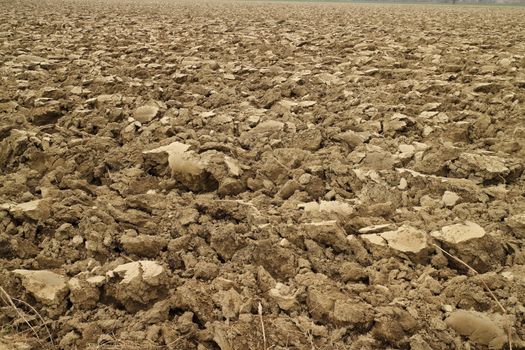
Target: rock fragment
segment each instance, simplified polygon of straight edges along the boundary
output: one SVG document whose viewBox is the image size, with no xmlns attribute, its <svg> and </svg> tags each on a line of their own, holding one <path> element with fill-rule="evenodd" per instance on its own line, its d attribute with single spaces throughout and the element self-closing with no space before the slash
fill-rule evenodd
<svg viewBox="0 0 525 350">
<path fill-rule="evenodd" d="M 40 199 L 30 201 L 18 204 L 11 204 L 7 203 L 0 205 L 0 209 L 8 210 L 11 214 L 17 218 L 24 219 L 31 219 L 37 221 L 41 221 L 45 220 L 50 217 L 51 211 L 48 202 Z"/>
<path fill-rule="evenodd" d="M 489 346 L 492 349 L 502 349 L 507 340 L 507 336 L 503 327 L 501 317 L 496 316 L 492 317 L 497 319 L 497 322 L 486 315 L 486 314 L 475 311 L 458 310 L 452 313 L 445 321 L 447 325 L 461 335 L 466 336 L 472 341 L 481 345 Z"/>
<path fill-rule="evenodd" d="M 217 189 L 218 185 L 217 182 L 209 172 L 205 170 L 206 165 L 204 161 L 198 157 L 196 153 L 188 150 L 191 146 L 177 142 L 148 151 L 142 153 L 146 155 L 154 155 L 154 157 L 162 159 L 161 164 L 165 164 L 166 154 L 169 167 L 171 171 L 171 176 L 193 191 L 199 192 Z"/>
<path fill-rule="evenodd" d="M 23 164 L 27 165 L 27 163 L 39 153 L 42 148 L 42 140 L 37 135 L 37 133 L 30 131 L 16 129 L 12 129 L 9 131 L 2 131 L 0 142 L 0 174 L 4 173 L 10 169 L 14 169 Z M 6 137 L 5 132 L 10 135 Z"/>
<path fill-rule="evenodd" d="M 185 144 L 178 142 L 173 142 L 173 143 L 153 149 L 142 152 L 144 159 L 146 168 L 153 170 L 155 174 L 159 175 L 163 175 L 167 171 L 171 171 L 171 165 L 169 162 L 171 156 L 173 162 L 173 155 L 177 155 L 182 156 L 185 152 L 189 150 L 190 145 Z"/>
<path fill-rule="evenodd" d="M 398 148 L 401 153 L 398 156 L 402 159 L 409 159 L 413 157 L 416 151 L 416 147 L 412 145 L 404 144 L 400 144 Z"/>
<path fill-rule="evenodd" d="M 28 66 L 35 65 L 39 65 L 39 64 L 47 62 L 47 59 L 44 58 L 39 56 L 28 54 L 23 54 L 16 56 L 14 60 L 15 62 L 27 64 Z"/>
<path fill-rule="evenodd" d="M 221 309 L 223 317 L 229 320 L 237 318 L 242 309 L 243 303 L 241 296 L 235 289 L 232 288 L 226 291 L 221 291 L 217 296 L 218 302 L 221 306 Z"/>
<path fill-rule="evenodd" d="M 121 94 L 102 94 L 94 98 L 86 100 L 86 103 L 90 105 L 94 105 L 96 107 L 101 109 L 108 106 L 116 106 L 121 104 L 124 98 Z"/>
<path fill-rule="evenodd" d="M 441 202 L 447 207 L 451 207 L 455 206 L 457 202 L 460 198 L 455 192 L 447 191 L 446 190 L 442 197 Z"/>
<path fill-rule="evenodd" d="M 332 317 L 336 324 L 339 324 L 343 326 L 355 326 L 366 327 L 371 321 L 373 316 L 373 312 L 368 304 L 364 303 L 354 302 L 348 300 L 340 299 L 335 300 Z"/>
<path fill-rule="evenodd" d="M 487 180 L 494 180 L 499 182 L 519 176 L 523 171 L 523 165 L 518 163 L 511 162 L 498 156 L 479 153 L 469 153 L 465 152 L 460 155 L 458 159 L 451 163 L 450 167 L 452 174 L 457 177 L 472 178 L 480 181 Z"/>
<path fill-rule="evenodd" d="M 63 276 L 53 272 L 45 270 L 28 270 L 18 269 L 13 271 L 14 274 L 20 277 L 24 288 L 40 302 L 46 305 L 52 306 L 56 306 L 62 303 L 67 295 L 69 290 L 67 283 L 68 279 Z"/>
<path fill-rule="evenodd" d="M 479 93 L 496 93 L 501 89 L 501 85 L 496 83 L 478 83 L 473 87 L 473 91 Z"/>
<path fill-rule="evenodd" d="M 133 115 L 134 119 L 141 123 L 147 123 L 151 121 L 158 115 L 159 111 L 159 107 L 151 105 L 146 105 L 144 106 L 138 107 L 138 108 L 134 110 Z"/>
<path fill-rule="evenodd" d="M 371 308 L 368 304 L 352 300 L 343 293 L 330 286 L 323 288 L 316 286 L 308 287 L 306 303 L 309 309 L 313 319 L 320 321 L 329 321 L 341 326 L 345 326 L 353 328 L 368 328 L 374 318 L 373 312 Z"/>
<path fill-rule="evenodd" d="M 513 233 L 518 237 L 523 238 L 525 238 L 525 213 L 520 213 L 522 214 L 518 214 L 511 216 L 505 220 L 506 224 L 511 228 Z"/>
<path fill-rule="evenodd" d="M 372 169 L 377 171 L 382 170 L 391 170 L 395 163 L 393 156 L 388 152 L 378 147 L 369 147 L 369 148 L 364 158 L 360 164 L 363 168 L 368 169 Z"/>
<path fill-rule="evenodd" d="M 348 203 L 340 201 L 325 201 L 321 200 L 319 203 L 315 202 L 310 202 L 302 203 L 298 204 L 298 208 L 302 209 L 307 213 L 324 213 L 329 214 L 333 213 L 341 215 L 351 215 L 354 211 L 353 207 Z"/>
<path fill-rule="evenodd" d="M 400 113 L 396 113 L 387 120 L 383 122 L 383 131 L 389 135 L 393 135 L 397 132 L 401 132 L 406 129 L 408 125 L 413 124 L 414 122 L 413 118 L 409 117 L 406 115 Z"/>
<path fill-rule="evenodd" d="M 105 276 L 98 276 L 88 277 L 81 274 L 72 278 L 68 282 L 68 286 L 70 290 L 70 299 L 73 304 L 79 307 L 84 308 L 92 308 L 96 306 L 99 300 L 100 296 L 100 291 L 99 287 L 101 287 L 105 281 Z"/>
<path fill-rule="evenodd" d="M 525 287 L 525 265 L 515 265 L 509 268 L 505 268 L 500 274 L 505 278 L 511 282 L 522 286 Z"/>
<path fill-rule="evenodd" d="M 323 139 L 322 133 L 317 129 L 310 129 L 298 133 L 294 136 L 292 142 L 291 147 L 305 150 L 314 152 L 321 148 L 322 143 Z"/>
<path fill-rule="evenodd" d="M 393 229 L 395 227 L 391 224 L 378 224 L 380 225 L 375 225 L 364 227 L 358 230 L 359 233 L 364 234 L 381 233 L 379 232 L 389 231 Z"/>
<path fill-rule="evenodd" d="M 445 226 L 439 231 L 432 232 L 431 236 L 439 240 L 449 253 L 454 254 L 468 264 L 478 272 L 483 273 L 494 269 L 504 262 L 505 256 L 504 250 L 500 243 L 494 237 L 490 235 L 479 225 L 473 222 L 465 221 L 466 222 Z M 452 265 L 464 271 L 466 267 L 451 258 L 447 257 Z"/>
<path fill-rule="evenodd" d="M 397 348 L 402 346 L 402 344 L 406 342 L 406 337 L 412 334 L 417 327 L 418 323 L 410 313 L 403 309 L 396 307 L 386 307 L 381 309 L 379 318 L 377 316 L 371 333 L 375 338 L 387 343 Z"/>
<path fill-rule="evenodd" d="M 307 100 L 303 101 L 300 101 L 298 105 L 305 108 L 311 107 L 317 104 L 317 101 Z"/>
<path fill-rule="evenodd" d="M 219 267 L 215 264 L 207 262 L 201 261 L 199 261 L 194 267 L 194 276 L 195 278 L 199 278 L 205 280 L 211 280 L 216 277 L 219 273 Z"/>
<path fill-rule="evenodd" d="M 282 186 L 278 193 L 278 194 L 281 198 L 285 200 L 292 196 L 296 191 L 300 189 L 300 185 L 297 181 L 293 180 L 289 180 Z"/>
<path fill-rule="evenodd" d="M 383 246 L 387 246 L 396 251 L 406 254 L 416 261 L 421 262 L 426 261 L 428 252 L 427 234 L 424 232 L 418 229 L 408 225 L 404 225 L 395 230 L 382 232 L 380 233 L 370 233 L 361 235 L 361 237 L 374 245 Z"/>
<path fill-rule="evenodd" d="M 366 134 L 368 133 L 360 133 L 350 130 L 336 135 L 334 138 L 337 141 L 339 141 L 344 143 L 350 147 L 350 149 L 353 149 L 362 144 L 363 144 L 368 138 Z"/>
<path fill-rule="evenodd" d="M 254 133 L 258 133 L 277 132 L 283 130 L 285 124 L 282 122 L 274 120 L 268 120 L 261 122 L 255 127 L 250 131 Z"/>
<path fill-rule="evenodd" d="M 34 108 L 31 113 L 30 118 L 29 118 L 33 124 L 37 126 L 41 126 L 50 124 L 54 124 L 59 119 L 63 116 L 63 113 L 58 102 L 59 101 L 50 101 L 42 106 Z"/>
<path fill-rule="evenodd" d="M 333 248 L 338 252 L 345 251 L 348 247 L 346 236 L 344 229 L 338 224 L 336 220 L 327 220 L 329 221 L 324 221 L 308 223 L 301 225 L 301 227 L 304 231 L 305 235 L 309 238 L 319 243 Z"/>
<path fill-rule="evenodd" d="M 433 103 L 428 103 L 423 106 L 423 111 L 434 111 L 438 109 L 441 105 L 441 103 L 437 102 L 431 102 Z"/>
<path fill-rule="evenodd" d="M 291 309 L 297 305 L 297 300 L 295 295 L 291 291 L 289 287 L 281 283 L 276 283 L 275 287 L 269 290 L 268 294 L 279 306 L 282 310 L 287 311 Z"/>
<path fill-rule="evenodd" d="M 427 243 L 426 234 L 422 231 L 410 226 L 404 225 L 398 229 L 394 231 L 388 231 L 381 233 L 381 237 L 385 239 L 390 247 L 399 251 L 409 253 L 418 253 L 427 247 Z"/>
<path fill-rule="evenodd" d="M 167 145 L 143 152 L 145 167 L 152 170 L 159 175 L 165 175 L 167 166 L 172 178 L 178 181 L 181 185 L 194 192 L 208 192 L 218 190 L 220 195 L 234 195 L 244 191 L 246 187 L 245 183 L 238 178 L 242 175 L 243 169 L 238 161 L 220 152 L 213 150 L 209 150 L 199 154 L 192 150 L 190 150 L 190 146 L 179 142 L 174 142 Z"/>
<path fill-rule="evenodd" d="M 434 238 L 448 243 L 455 244 L 467 241 L 472 239 L 484 237 L 486 234 L 485 230 L 479 225 L 473 222 L 467 221 L 464 223 L 462 223 L 446 226 L 441 229 L 441 231 L 436 231 L 431 234 Z"/>
<path fill-rule="evenodd" d="M 167 240 L 161 237 L 150 235 L 144 235 L 143 234 L 136 236 L 130 236 L 126 235 L 121 237 L 120 241 L 125 251 L 130 254 L 134 254 L 138 256 L 152 258 L 158 255 L 167 245 Z"/>
<path fill-rule="evenodd" d="M 166 295 L 167 274 L 164 268 L 154 261 L 141 260 L 124 264 L 118 266 L 107 274 L 111 282 L 105 285 L 106 292 L 123 305 L 129 312 L 134 312 L 144 307 Z"/>
</svg>

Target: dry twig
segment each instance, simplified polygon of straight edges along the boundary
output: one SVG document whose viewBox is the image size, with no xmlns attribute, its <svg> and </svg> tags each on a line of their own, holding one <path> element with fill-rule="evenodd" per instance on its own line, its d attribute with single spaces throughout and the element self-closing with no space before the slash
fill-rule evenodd
<svg viewBox="0 0 525 350">
<path fill-rule="evenodd" d="M 263 339 L 263 349 L 266 350 L 267 348 L 267 343 L 265 329 L 263 318 L 263 311 L 261 303 L 259 301 L 258 308 L 258 312 L 261 324 Z"/>
<path fill-rule="evenodd" d="M 50 331 L 45 322 L 43 318 L 37 310 L 32 306 L 26 302 L 22 300 L 11 297 L 5 290 L 4 288 L 0 287 L 0 291 L 2 292 L 1 298 L 4 303 L 9 306 L 13 308 L 13 309 L 22 320 L 27 324 L 29 328 L 35 336 L 38 342 L 42 345 L 42 343 L 39 334 L 16 305 L 14 302 L 15 301 L 24 305 L 31 309 L 41 322 L 43 327 L 45 328 L 48 335 L 48 338 L 51 343 L 52 347 L 55 348 L 54 341 Z"/>
<path fill-rule="evenodd" d="M 436 244 L 432 244 L 432 245 L 451 258 L 455 260 L 464 266 L 471 271 L 476 275 L 480 276 L 480 273 L 458 257 L 448 252 L 444 249 L 440 247 Z M 487 291 L 488 291 L 492 298 L 504 314 L 507 314 L 507 312 L 496 296 L 488 286 L 485 281 L 481 277 L 481 281 Z M 510 324 L 507 328 L 507 333 L 509 348 L 509 350 L 512 350 L 511 327 Z"/>
</svg>

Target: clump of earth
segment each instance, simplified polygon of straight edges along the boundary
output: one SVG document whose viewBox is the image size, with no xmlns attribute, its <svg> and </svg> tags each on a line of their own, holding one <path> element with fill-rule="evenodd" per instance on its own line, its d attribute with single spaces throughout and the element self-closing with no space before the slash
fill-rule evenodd
<svg viewBox="0 0 525 350">
<path fill-rule="evenodd" d="M 0 349 L 176 349 L 215 350 L 254 349 L 504 349 L 525 347 L 525 9 L 506 7 L 417 6 L 238 2 L 88 1 L 23 0 L 0 5 Z"/>
</svg>

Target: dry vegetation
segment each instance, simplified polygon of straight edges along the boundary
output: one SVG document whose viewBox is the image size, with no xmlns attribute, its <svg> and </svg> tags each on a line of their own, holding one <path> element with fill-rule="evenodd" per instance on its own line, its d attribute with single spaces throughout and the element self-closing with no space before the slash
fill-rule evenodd
<svg viewBox="0 0 525 350">
<path fill-rule="evenodd" d="M 143 1 L 0 1 L 0 327 L 0 349 L 194 349 L 198 350 L 359 349 L 525 349 L 525 8 L 389 5 Z"/>
</svg>

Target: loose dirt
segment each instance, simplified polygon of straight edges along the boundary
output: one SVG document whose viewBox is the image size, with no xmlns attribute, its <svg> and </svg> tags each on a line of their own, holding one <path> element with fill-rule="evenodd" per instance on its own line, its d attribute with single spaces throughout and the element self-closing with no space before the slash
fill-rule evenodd
<svg viewBox="0 0 525 350">
<path fill-rule="evenodd" d="M 216 2 L 199 3 L 160 1 L 5 1 L 0 1 L 0 317 L 0 349 L 368 349 L 480 349 L 525 348 L 525 8 L 500 7 Z"/>
</svg>

